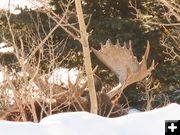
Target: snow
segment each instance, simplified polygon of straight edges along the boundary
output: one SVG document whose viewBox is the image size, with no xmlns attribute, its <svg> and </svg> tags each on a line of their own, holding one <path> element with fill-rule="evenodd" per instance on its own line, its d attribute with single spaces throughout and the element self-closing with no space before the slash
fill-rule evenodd
<svg viewBox="0 0 180 135">
<path fill-rule="evenodd" d="M 27 7 L 25 8 L 37 9 L 35 8 L 39 7 L 43 5 L 39 2 L 37 1 L 39 0 L 9 0 L 11 1 L 7 0 L 0 0 L 0 9 L 2 9 L 9 10 L 10 8 L 10 12 L 15 14 L 19 14 L 21 11 L 15 8 L 19 7 L 24 8 Z M 10 1 L 10 5 L 9 3 Z"/>
<path fill-rule="evenodd" d="M 0 52 L 3 53 L 9 53 L 14 51 L 14 48 L 12 47 L 3 47 L 5 48 L 0 48 Z"/>
<path fill-rule="evenodd" d="M 67 68 L 60 67 L 55 69 L 54 69 L 48 79 L 48 83 L 51 84 L 55 84 L 63 86 L 67 88 L 69 83 L 68 78 L 69 75 L 70 82 L 73 84 L 75 84 L 78 78 L 79 72 L 80 71 L 76 68 L 69 69 Z M 78 81 L 79 85 L 82 86 L 86 83 L 86 78 L 82 76 L 81 75 Z M 7 80 L 4 78 L 4 74 L 1 70 L 0 73 L 0 83 L 1 83 L 5 81 Z M 19 71 L 21 72 L 17 72 L 17 74 L 19 77 L 23 77 L 23 73 L 25 72 Z M 10 80 L 14 80 L 16 78 L 11 75 L 10 76 Z M 38 88 L 35 84 L 34 82 L 33 84 L 33 88 L 35 87 L 37 90 Z M 26 73 L 27 76 L 30 76 L 28 75 L 30 74 Z M 1 53 L 1 49 L 0 47 L 0 51 Z M 5 67 L 4 67 L 5 69 L 7 68 Z M 2 49 L 4 49 L 3 47 Z"/>
<path fill-rule="evenodd" d="M 58 68 L 53 70 L 51 75 L 48 80 L 48 83 L 52 84 L 50 83 L 52 83 L 60 85 L 63 83 L 64 84 L 67 86 L 68 84 L 68 75 L 69 73 L 69 77 L 72 83 L 74 84 L 76 80 L 78 72 L 78 70 L 77 70 L 74 68 L 73 68 L 70 70 L 66 68 Z"/>
<path fill-rule="evenodd" d="M 77 68 L 74 68 L 70 69 L 61 67 L 53 70 L 51 75 L 48 80 L 48 83 L 52 84 L 63 85 L 67 88 L 69 83 L 68 78 L 69 75 L 70 82 L 73 84 L 75 84 L 78 77 L 79 71 Z M 79 81 L 79 84 L 82 85 L 86 82 L 86 79 L 81 77 Z"/>
<path fill-rule="evenodd" d="M 69 75 L 70 82 L 73 84 L 75 84 L 78 79 L 78 86 L 83 87 L 86 82 L 86 78 L 83 76 L 79 74 L 79 70 L 76 68 L 69 69 L 67 68 L 60 67 L 55 69 L 54 69 L 50 75 L 48 79 L 48 83 L 51 84 L 55 84 L 60 85 L 65 88 L 68 88 L 69 83 L 68 78 Z M 6 90 L 6 93 L 9 98 L 10 103 L 13 104 L 14 102 L 14 95 L 13 90 L 7 87 L 7 81 L 4 75 L 3 71 L 0 71 L 0 86 L 3 86 L 4 90 Z M 30 92 L 31 93 L 33 98 L 37 98 L 41 97 L 41 92 L 40 92 L 38 87 L 33 81 L 28 83 L 30 84 L 27 87 L 27 88 Z M 11 72 L 8 73 L 9 79 L 10 80 L 15 80 L 18 78 Z M 24 72 L 20 71 L 15 74 L 19 77 L 22 78 L 24 74 Z M 6 72 L 7 70 L 7 66 L 3 67 Z M 26 71 L 26 75 L 29 76 L 29 75 Z M 77 77 L 80 76 L 79 78 Z M 49 100 L 48 98 L 47 101 Z"/>
<path fill-rule="evenodd" d="M 7 47 L 7 44 L 3 42 L 1 42 L 0 45 L 0 53 L 10 53 L 14 52 L 14 47 Z"/>
<path fill-rule="evenodd" d="M 107 118 L 86 112 L 75 112 L 63 113 L 52 115 L 42 119 L 40 123 L 22 122 L 18 122 L 0 121 L 0 127 L 1 135 L 165 135 L 165 120 L 180 120 L 180 105 L 173 103 L 165 107 L 146 112 L 135 113 L 123 116 L 116 118 Z"/>
<path fill-rule="evenodd" d="M 2 71 L 0 71 L 0 82 L 1 84 L 4 80 L 4 75 Z"/>
<path fill-rule="evenodd" d="M 141 111 L 135 108 L 131 108 L 127 110 L 128 115 L 129 114 L 136 113 L 142 112 Z"/>
</svg>

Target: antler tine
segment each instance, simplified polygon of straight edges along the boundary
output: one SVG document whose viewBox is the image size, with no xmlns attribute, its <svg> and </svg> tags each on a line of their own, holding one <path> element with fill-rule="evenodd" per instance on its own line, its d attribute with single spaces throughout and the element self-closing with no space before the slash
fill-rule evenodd
<svg viewBox="0 0 180 135">
<path fill-rule="evenodd" d="M 133 52 L 132 49 L 132 44 L 130 39 L 129 41 L 129 45 L 128 43 L 129 47 L 129 49 L 132 53 Z"/>
<path fill-rule="evenodd" d="M 128 47 L 125 41 L 123 44 L 123 48 L 126 48 L 127 50 Z"/>
<path fill-rule="evenodd" d="M 78 70 L 77 78 L 76 79 L 74 84 L 77 85 L 80 83 L 80 78 L 81 80 L 80 76 L 81 78 L 80 74 L 80 70 Z"/>
<path fill-rule="evenodd" d="M 155 61 L 153 60 L 151 65 L 149 69 L 148 69 L 150 73 L 153 69 L 154 71 L 155 65 Z"/>
<path fill-rule="evenodd" d="M 147 45 L 146 50 L 144 55 L 146 62 L 147 60 L 149 55 L 150 49 L 150 45 L 149 41 L 147 41 Z"/>
<path fill-rule="evenodd" d="M 147 61 L 150 49 L 150 46 L 149 41 L 147 41 L 147 45 L 146 50 L 144 54 L 141 62 L 140 61 L 141 68 L 143 68 L 147 69 Z"/>
<path fill-rule="evenodd" d="M 135 57 L 134 58 L 134 59 L 138 60 L 137 59 L 134 55 L 132 48 L 132 44 L 130 39 L 128 46 L 129 51 L 130 51 L 131 56 Z"/>
<path fill-rule="evenodd" d="M 120 44 L 118 39 L 117 38 L 116 45 L 118 45 L 119 47 Z"/>
<path fill-rule="evenodd" d="M 68 90 L 73 91 L 75 86 L 71 81 L 70 76 L 68 71 Z"/>
<path fill-rule="evenodd" d="M 106 42 L 106 45 L 111 45 L 111 40 L 109 38 Z"/>
</svg>

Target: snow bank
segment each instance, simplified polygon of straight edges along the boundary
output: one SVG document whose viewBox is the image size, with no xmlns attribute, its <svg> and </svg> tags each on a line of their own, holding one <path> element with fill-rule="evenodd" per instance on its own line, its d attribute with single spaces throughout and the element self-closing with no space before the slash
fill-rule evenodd
<svg viewBox="0 0 180 135">
<path fill-rule="evenodd" d="M 116 118 L 106 118 L 93 114 L 86 112 L 79 112 L 63 113 L 50 116 L 43 119 L 40 123 L 22 122 L 16 122 L 0 121 L 0 134 L 3 135 L 165 135 L 165 120 L 180 120 L 180 105 L 176 104 L 171 104 L 167 106 L 147 112 L 136 113 Z"/>
</svg>

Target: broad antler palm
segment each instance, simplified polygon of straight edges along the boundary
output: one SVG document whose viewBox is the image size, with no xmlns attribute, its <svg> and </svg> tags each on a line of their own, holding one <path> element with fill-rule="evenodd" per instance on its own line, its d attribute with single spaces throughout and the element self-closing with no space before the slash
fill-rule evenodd
<svg viewBox="0 0 180 135">
<path fill-rule="evenodd" d="M 106 65 L 111 71 L 115 73 L 119 80 L 119 85 L 107 93 L 107 95 L 111 98 L 112 98 L 117 94 L 121 93 L 125 87 L 126 88 L 129 85 L 136 82 L 141 80 L 150 75 L 155 66 L 154 65 L 154 59 L 152 63 L 152 64 L 148 70 L 147 65 L 147 60 L 150 48 L 149 42 L 147 43 L 147 47 L 144 55 L 141 62 L 138 62 L 136 56 L 134 56 L 131 45 L 131 42 L 129 42 L 129 47 L 127 48 L 125 44 L 122 48 L 117 42 L 114 46 L 109 40 L 108 40 L 105 45 L 102 45 L 100 50 L 98 52 L 96 49 L 92 48 L 93 51 L 100 61 Z"/>
</svg>

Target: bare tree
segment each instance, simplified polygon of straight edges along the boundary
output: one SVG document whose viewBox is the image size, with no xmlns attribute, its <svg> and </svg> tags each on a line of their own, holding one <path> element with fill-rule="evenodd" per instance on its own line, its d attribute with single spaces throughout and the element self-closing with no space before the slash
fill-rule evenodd
<svg viewBox="0 0 180 135">
<path fill-rule="evenodd" d="M 48 16 L 54 20 L 57 24 L 59 26 L 73 38 L 81 43 L 83 48 L 84 62 L 88 83 L 89 90 L 90 94 L 91 106 L 91 112 L 96 113 L 97 113 L 97 100 L 95 88 L 94 83 L 92 68 L 90 56 L 89 46 L 88 39 L 89 36 L 87 32 L 87 25 L 85 25 L 84 17 L 81 4 L 81 0 L 68 0 L 67 3 L 65 3 L 61 2 L 61 3 L 66 10 L 64 10 L 65 20 L 63 19 L 50 9 L 51 8 L 46 7 L 45 6 L 44 11 L 48 12 Z M 69 20 L 69 16 L 73 16 L 76 15 L 77 12 L 77 19 L 78 19 L 77 23 L 73 24 L 69 23 L 68 18 Z M 76 9 L 75 13 L 74 11 L 70 11 L 69 8 L 73 3 L 74 1 L 75 3 Z M 76 28 L 75 25 L 79 25 L 80 30 Z M 60 24 L 59 20 L 63 20 Z"/>
<path fill-rule="evenodd" d="M 46 31 L 42 23 L 41 18 L 37 18 L 37 21 L 34 21 L 31 17 L 33 24 L 34 22 L 35 29 L 28 29 L 24 34 L 19 36 L 17 40 L 16 31 L 13 27 L 10 20 L 11 15 L 5 13 L 4 16 L 6 17 L 9 31 L 5 31 L 10 33 L 10 37 L 6 37 L 6 35 L 3 35 L 3 42 L 7 43 L 9 47 L 10 46 L 14 48 L 13 55 L 17 61 L 8 65 L 7 66 L 7 71 L 1 63 L 0 65 L 0 69 L 3 73 L 5 78 L 3 84 L 1 84 L 1 96 L 6 97 L 3 101 L 7 103 L 3 109 L 6 110 L 2 115 L 6 117 L 8 113 L 5 112 L 12 112 L 11 114 L 16 112 L 20 114 L 18 119 L 22 119 L 24 121 L 30 120 L 27 115 L 33 116 L 32 117 L 32 121 L 36 122 L 40 121 L 37 115 L 39 113 L 42 115 L 44 112 L 45 116 L 50 115 L 54 111 L 52 106 L 53 102 L 53 98 L 54 92 L 53 93 L 54 84 L 47 84 L 47 77 L 51 75 L 51 70 L 62 64 L 60 63 L 72 53 L 70 51 L 66 56 L 62 56 L 66 44 L 67 38 L 59 42 L 54 42 L 52 34 L 58 25 L 57 24 L 54 28 L 49 19 L 49 34 L 47 28 Z M 46 60 L 49 64 L 48 69 L 48 74 L 43 73 L 40 67 L 42 62 Z M 8 96 L 12 89 L 13 93 L 12 97 Z M 38 90 L 34 90 L 34 85 L 38 86 Z M 37 105 L 41 108 L 39 112 L 37 112 Z M 58 48 L 59 51 L 55 53 L 55 51 Z M 57 60 L 62 57 L 62 61 Z M 49 98 L 48 102 L 45 101 Z M 60 85 L 58 88 L 61 89 Z M 60 61 L 57 63 L 56 61 Z M 49 108 L 47 112 L 47 108 Z M 40 33 L 43 32 L 43 34 Z"/>
<path fill-rule="evenodd" d="M 97 100 L 95 88 L 93 75 L 91 61 L 90 57 L 90 53 L 88 39 L 87 27 L 85 24 L 84 17 L 83 18 L 83 13 L 81 4 L 81 0 L 75 0 L 75 2 L 77 14 L 80 30 L 80 34 L 81 36 L 79 41 L 80 41 L 83 47 L 84 61 L 86 72 L 87 77 L 88 81 L 90 97 L 91 101 L 91 112 L 93 113 L 97 113 L 98 108 L 97 107 Z"/>
</svg>

